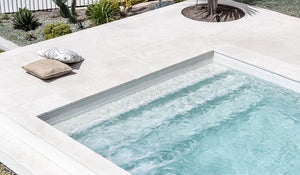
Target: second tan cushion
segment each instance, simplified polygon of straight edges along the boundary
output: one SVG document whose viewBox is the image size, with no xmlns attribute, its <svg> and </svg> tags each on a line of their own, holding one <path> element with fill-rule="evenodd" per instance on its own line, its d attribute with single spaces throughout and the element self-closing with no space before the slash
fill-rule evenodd
<svg viewBox="0 0 300 175">
<path fill-rule="evenodd" d="M 47 59 L 43 59 L 43 60 L 36 61 L 31 63 L 27 65 L 22 67 L 24 69 L 29 73 L 39 78 L 44 79 L 49 79 L 61 76 L 67 74 L 72 71 L 72 68 L 69 66 L 56 60 Z"/>
</svg>

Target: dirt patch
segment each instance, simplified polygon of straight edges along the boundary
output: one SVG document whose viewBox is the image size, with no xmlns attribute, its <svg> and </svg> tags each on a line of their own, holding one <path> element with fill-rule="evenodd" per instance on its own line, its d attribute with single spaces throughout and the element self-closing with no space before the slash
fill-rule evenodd
<svg viewBox="0 0 300 175">
<path fill-rule="evenodd" d="M 197 4 L 199 5 L 190 6 L 183 9 L 182 12 L 183 15 L 188 18 L 199 21 L 212 22 L 218 22 L 218 18 L 219 18 L 219 22 L 223 22 L 236 20 L 241 18 L 246 15 L 245 14 L 242 10 L 232 6 L 225 5 L 219 4 L 217 10 L 217 14 L 213 15 L 209 15 L 208 10 L 207 4 Z"/>
<path fill-rule="evenodd" d="M 42 18 L 47 20 L 48 18 L 48 20 L 59 19 L 64 19 L 60 16 L 59 9 L 55 9 L 53 10 L 37 11 L 33 13 L 35 14 L 37 18 Z M 82 8 L 78 9 L 76 9 L 77 18 L 81 19 L 85 19 L 86 18 L 85 13 L 86 9 Z"/>
</svg>

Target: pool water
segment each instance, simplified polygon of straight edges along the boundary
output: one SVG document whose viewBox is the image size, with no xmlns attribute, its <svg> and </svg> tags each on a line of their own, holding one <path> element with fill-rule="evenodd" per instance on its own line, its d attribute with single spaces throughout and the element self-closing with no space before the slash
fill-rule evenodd
<svg viewBox="0 0 300 175">
<path fill-rule="evenodd" d="M 107 104 L 98 106 L 83 112 L 74 115 L 71 119 L 53 125 L 62 130 L 81 143 L 133 174 L 163 174 L 232 175 L 236 174 L 275 175 L 300 174 L 300 95 L 294 92 L 246 74 L 215 64 L 211 64 L 203 67 L 128 96 Z M 75 124 L 76 128 L 67 128 Z"/>
</svg>

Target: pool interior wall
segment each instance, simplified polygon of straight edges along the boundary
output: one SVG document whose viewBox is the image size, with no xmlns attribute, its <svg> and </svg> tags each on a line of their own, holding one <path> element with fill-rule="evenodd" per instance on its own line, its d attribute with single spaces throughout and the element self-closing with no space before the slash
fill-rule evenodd
<svg viewBox="0 0 300 175">
<path fill-rule="evenodd" d="M 214 62 L 216 62 L 224 65 L 231 68 L 254 76 L 260 79 L 274 83 L 285 88 L 289 89 L 298 93 L 300 93 L 300 82 L 291 79 L 283 76 L 274 72 L 252 65 L 242 61 L 239 59 L 223 54 L 219 52 L 215 52 L 214 55 Z"/>
<path fill-rule="evenodd" d="M 123 97 L 159 83 L 171 78 L 175 77 L 181 74 L 195 69 L 207 64 L 214 63 L 218 63 L 231 68 L 254 76 L 260 79 L 271 82 L 296 92 L 300 94 L 300 83 L 269 71 L 260 68 L 241 61 L 240 60 L 221 53 L 216 51 L 211 51 L 189 59 L 145 76 L 131 81 L 116 87 L 107 90 L 91 96 L 85 98 L 75 102 L 40 115 L 38 117 L 46 122 L 51 125 L 68 119 L 68 117 L 72 117 L 72 114 L 91 108 L 96 105 L 98 106 L 107 103 L 111 102 Z"/>
</svg>

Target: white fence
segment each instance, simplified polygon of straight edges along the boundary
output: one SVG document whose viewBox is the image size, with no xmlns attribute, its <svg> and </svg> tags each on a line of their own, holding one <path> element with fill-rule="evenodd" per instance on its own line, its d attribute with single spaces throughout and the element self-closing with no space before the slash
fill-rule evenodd
<svg viewBox="0 0 300 175">
<path fill-rule="evenodd" d="M 30 10 L 35 11 L 40 10 L 44 10 L 58 8 L 52 0 L 0 0 L 0 13 L 10 13 L 17 12 L 19 8 L 25 8 L 25 7 Z M 86 6 L 93 3 L 93 2 L 97 0 L 76 0 L 76 6 Z M 72 1 L 73 0 L 67 0 L 67 4 L 70 6 Z"/>
</svg>

